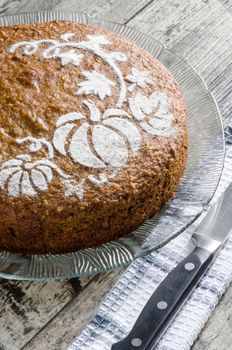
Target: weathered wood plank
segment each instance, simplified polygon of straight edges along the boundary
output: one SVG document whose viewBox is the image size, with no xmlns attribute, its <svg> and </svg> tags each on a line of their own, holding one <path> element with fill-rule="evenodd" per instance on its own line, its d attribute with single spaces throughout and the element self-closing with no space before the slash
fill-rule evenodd
<svg viewBox="0 0 232 350">
<path fill-rule="evenodd" d="M 94 315 L 98 306 L 105 296 L 108 291 L 110 290 L 117 280 L 119 275 L 126 268 L 120 268 L 122 269 L 110 272 L 106 274 L 99 275 L 83 290 L 85 291 L 74 298 L 43 328 L 22 350 L 39 350 L 43 349 L 50 350 L 65 350 L 69 344 L 73 341 L 74 337 L 82 331 Z"/>
<path fill-rule="evenodd" d="M 50 1 L 42 0 L 37 1 L 35 0 L 30 0 L 32 1 L 24 0 L 21 1 L 19 0 L 12 1 L 8 0 L 1 0 L 0 3 L 0 14 L 3 15 L 13 14 L 25 12 L 40 11 L 44 10 L 45 11 L 53 10 L 55 6 L 59 4 L 62 0 L 48 0 Z"/>
<path fill-rule="evenodd" d="M 76 280 L 71 280 L 71 284 L 66 281 L 36 282 L 19 282 L 3 280 L 0 281 L 0 291 L 1 295 L 0 302 L 0 327 L 1 331 L 0 342 L 0 349 L 13 350 L 18 350 L 34 335 L 70 301 L 81 289 L 80 281 Z"/>
<path fill-rule="evenodd" d="M 232 284 L 227 290 L 224 296 L 217 307 L 206 325 L 204 329 L 199 336 L 195 344 L 191 350 L 228 350 L 232 349 L 232 335 L 231 331 L 232 327 Z"/>
<path fill-rule="evenodd" d="M 151 2 L 151 0 L 143 0 L 139 1 L 135 0 L 116 0 L 118 1 L 110 0 L 99 0 L 95 1 L 89 0 L 82 1 L 82 0 L 64 0 L 53 9 L 60 11 L 68 11 L 69 9 L 74 12 L 80 12 L 87 13 L 93 17 L 100 17 L 106 20 L 112 21 L 116 21 L 119 23 L 124 23 L 141 11 L 141 10 Z"/>
<path fill-rule="evenodd" d="M 48 1 L 44 0 L 36 1 L 38 0 L 26 0 L 16 1 L 4 0 L 0 2 L 0 14 L 3 15 L 27 12 L 46 11 L 54 10 L 55 11 L 61 11 L 80 12 L 87 13 L 92 16 L 99 16 L 104 18 L 108 20 L 117 20 L 118 23 L 123 23 L 128 20 L 140 11 L 144 7 L 152 1 L 150 0 L 139 0 L 141 1 L 133 0 L 119 0 L 115 1 L 101 0 L 94 0 L 96 1 L 88 0 L 84 1 L 80 0 L 52 0 Z"/>
</svg>

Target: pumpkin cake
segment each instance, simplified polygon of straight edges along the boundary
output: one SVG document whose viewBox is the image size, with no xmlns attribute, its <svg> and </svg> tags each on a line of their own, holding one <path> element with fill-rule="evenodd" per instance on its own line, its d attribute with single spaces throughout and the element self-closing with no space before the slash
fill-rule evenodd
<svg viewBox="0 0 232 350">
<path fill-rule="evenodd" d="M 145 220 L 157 213 L 164 204 L 171 198 L 185 167 L 187 152 L 187 128 L 185 103 L 181 91 L 171 74 L 154 58 L 147 52 L 126 39 L 103 30 L 82 24 L 57 21 L 52 23 L 20 25 L 0 28 L 0 163 L 0 249 L 5 251 L 28 253 L 60 253 L 74 251 L 111 241 L 134 230 Z"/>
</svg>

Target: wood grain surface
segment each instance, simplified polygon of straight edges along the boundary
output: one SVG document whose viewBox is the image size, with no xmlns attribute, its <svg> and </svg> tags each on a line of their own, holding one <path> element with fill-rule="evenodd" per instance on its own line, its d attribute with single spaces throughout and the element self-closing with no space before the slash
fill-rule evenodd
<svg viewBox="0 0 232 350">
<path fill-rule="evenodd" d="M 225 124 L 232 112 L 232 0 L 193 0 L 189 1 L 179 0 L 67 0 L 0 0 L 0 15 L 46 10 L 86 12 L 95 17 L 102 17 L 109 20 L 132 26 L 154 37 L 183 57 L 200 73 L 217 99 Z M 0 350 L 61 350 L 66 349 L 68 345 L 81 331 L 90 320 L 102 299 L 122 273 L 123 268 L 106 274 L 85 278 L 62 281 L 40 282 L 19 282 L 0 280 Z M 225 350 L 232 349 L 232 287 L 229 288 L 194 345 L 192 350 Z"/>
</svg>

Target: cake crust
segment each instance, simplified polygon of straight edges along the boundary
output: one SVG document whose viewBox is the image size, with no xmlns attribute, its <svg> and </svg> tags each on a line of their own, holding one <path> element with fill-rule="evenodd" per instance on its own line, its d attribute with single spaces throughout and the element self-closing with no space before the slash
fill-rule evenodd
<svg viewBox="0 0 232 350">
<path fill-rule="evenodd" d="M 172 197 L 184 170 L 187 154 L 188 135 L 185 104 L 180 88 L 170 73 L 151 55 L 124 38 L 90 26 L 58 21 L 44 24 L 20 25 L 0 28 L 0 107 L 0 143 L 1 151 L 0 174 L 0 246 L 2 250 L 26 253 L 63 253 L 94 246 L 113 240 L 132 231 L 148 218 L 156 214 L 165 203 Z"/>
</svg>

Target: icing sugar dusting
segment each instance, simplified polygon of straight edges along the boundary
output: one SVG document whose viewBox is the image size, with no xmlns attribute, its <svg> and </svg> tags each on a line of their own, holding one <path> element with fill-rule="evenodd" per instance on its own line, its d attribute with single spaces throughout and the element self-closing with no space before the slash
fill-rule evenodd
<svg viewBox="0 0 232 350">
<path fill-rule="evenodd" d="M 102 74 L 98 72 L 94 71 L 86 71 L 82 73 L 83 75 L 86 79 L 86 81 L 79 83 L 80 88 L 77 91 L 77 95 L 83 95 L 81 94 L 87 95 L 93 93 L 96 95 L 98 95 L 101 100 L 108 96 L 111 96 L 111 87 L 115 86 L 114 82 L 108 79 Z"/>
<path fill-rule="evenodd" d="M 145 88 L 147 84 L 148 85 L 154 85 L 154 81 L 150 78 L 150 72 L 147 70 L 145 70 L 141 71 L 133 67 L 132 66 L 131 74 L 130 74 L 126 76 L 126 80 L 132 83 L 133 84 L 129 86 L 128 90 L 131 92 L 133 91 L 136 86 L 136 85 L 142 88 Z"/>
<path fill-rule="evenodd" d="M 20 194 L 30 196 L 36 196 L 38 193 L 38 191 L 48 191 L 48 184 L 52 181 L 53 175 L 52 170 L 55 170 L 62 178 L 67 179 L 72 177 L 66 174 L 54 164 L 50 161 L 46 159 L 39 160 L 32 163 L 29 156 L 25 155 L 19 159 L 15 159 L 4 162 L 0 168 L 0 188 L 3 189 L 7 188 L 9 196 L 14 197 L 20 196 Z"/>
<path fill-rule="evenodd" d="M 56 56 L 59 57 L 61 59 L 61 63 L 63 66 L 69 64 L 73 64 L 71 65 L 77 66 L 81 63 L 84 57 L 82 54 L 77 55 L 75 52 L 75 50 L 69 50 L 69 51 L 61 53 L 60 53 Z"/>
<path fill-rule="evenodd" d="M 46 191 L 48 189 L 47 182 L 47 178 L 45 178 L 44 174 L 40 170 L 32 169 L 31 174 L 31 179 L 33 183 L 38 189 L 42 191 Z"/>
<path fill-rule="evenodd" d="M 84 79 L 78 83 L 77 89 L 73 91 L 73 95 L 94 96 L 98 98 L 101 106 L 104 99 L 113 95 L 113 89 L 117 96 L 113 107 L 103 110 L 99 108 L 99 104 L 90 100 L 82 101 L 83 109 L 61 115 L 57 120 L 51 140 L 43 138 L 35 138 L 30 135 L 15 141 L 19 148 L 22 144 L 28 146 L 28 154 L 22 154 L 13 159 L 0 163 L 0 188 L 8 192 L 9 196 L 14 197 L 24 195 L 33 197 L 44 191 L 48 191 L 49 185 L 53 180 L 54 176 L 59 176 L 60 180 L 64 187 L 64 195 L 68 197 L 75 196 L 80 200 L 84 200 L 84 186 L 86 181 L 96 186 L 104 186 L 117 175 L 118 170 L 126 165 L 130 156 L 139 154 L 143 134 L 147 133 L 153 136 L 168 137 L 176 131 L 173 115 L 169 113 L 168 96 L 163 92 L 156 91 L 155 83 L 149 70 L 132 67 L 130 73 L 124 77 L 120 64 L 128 60 L 128 55 L 122 52 L 113 52 L 105 48 L 111 41 L 104 35 L 87 35 L 86 40 L 76 42 L 74 33 L 64 33 L 59 40 L 47 39 L 19 42 L 8 48 L 10 55 L 19 49 L 24 55 L 29 56 L 37 54 L 44 59 L 55 59 L 59 61 L 61 66 L 80 66 L 85 60 L 85 51 L 100 58 L 102 62 L 110 68 L 113 74 L 110 78 L 101 72 L 101 68 L 99 64 L 96 70 L 90 70 L 80 71 Z M 67 157 L 72 163 L 95 169 L 102 172 L 76 181 L 77 174 L 67 174 L 56 164 L 57 154 L 63 157 Z M 48 131 L 48 127 L 40 115 L 38 122 L 43 130 Z M 32 160 L 30 153 L 36 157 L 42 149 L 45 154 L 44 158 Z M 142 91 L 148 86 L 154 91 L 148 96 Z M 127 107 L 129 103 L 129 113 Z M 35 87 L 39 90 L 39 86 Z"/>
<path fill-rule="evenodd" d="M 145 96 L 140 93 L 138 93 L 133 97 L 129 99 L 129 105 L 133 115 L 140 123 L 140 127 L 149 134 L 154 135 L 152 136 L 168 137 L 177 131 L 174 124 L 174 117 L 172 114 L 168 114 L 168 99 L 166 94 L 157 92 L 156 91 L 150 95 L 150 97 Z M 148 115 L 152 115 L 149 119 L 144 120 Z"/>
<path fill-rule="evenodd" d="M 16 197 L 18 197 L 20 194 L 20 184 L 23 173 L 23 171 L 21 170 L 19 170 L 9 178 L 8 185 L 8 192 L 9 196 Z"/>
<path fill-rule="evenodd" d="M 89 116 L 84 121 L 77 119 L 79 124 L 75 125 L 73 122 L 75 118 L 66 118 L 66 124 L 63 116 L 57 121 L 57 125 L 61 126 L 55 130 L 53 141 L 54 147 L 64 155 L 66 155 L 65 147 L 67 148 L 70 155 L 74 162 L 93 168 L 103 169 L 109 165 L 118 168 L 123 166 L 126 164 L 128 157 L 128 147 L 125 141 L 127 138 L 131 151 L 135 154 L 139 151 L 141 135 L 135 124 L 130 120 L 130 116 L 124 111 L 120 109 L 107 109 L 102 116 L 96 105 L 95 105 L 89 101 L 83 101 L 84 105 L 89 109 Z M 75 130 L 75 131 L 70 140 L 69 138 L 70 132 Z M 90 127 L 89 121 L 95 124 Z M 88 132 L 90 132 L 91 136 L 89 140 L 88 136 Z M 68 123 L 70 119 L 73 123 Z M 92 151 L 94 147 L 95 152 Z"/>
<path fill-rule="evenodd" d="M 80 183 L 76 183 L 75 181 L 71 180 L 67 181 L 65 183 L 66 192 L 65 190 L 65 196 L 68 198 L 72 196 L 76 196 L 82 201 L 84 197 L 84 190 L 83 188 L 84 180 L 81 180 Z"/>
<path fill-rule="evenodd" d="M 21 186 L 21 190 L 23 195 L 32 196 L 36 196 L 37 194 L 37 193 L 32 186 L 30 178 L 28 173 L 27 172 L 23 172 L 23 177 Z"/>
<path fill-rule="evenodd" d="M 95 168 L 103 168 L 105 167 L 104 163 L 93 154 L 89 145 L 88 140 L 87 134 L 89 126 L 87 123 L 83 123 L 77 130 L 73 136 L 72 141 L 71 139 L 69 151 L 71 156 L 74 161 L 88 167 Z"/>
<path fill-rule="evenodd" d="M 66 144 L 66 140 L 68 137 L 71 131 L 75 126 L 75 124 L 71 123 L 69 124 L 63 125 L 56 130 L 53 137 L 53 142 L 54 146 L 58 152 L 59 151 L 62 155 L 66 156 L 66 150 L 65 148 Z"/>
<path fill-rule="evenodd" d="M 75 50 L 80 50 L 88 51 L 101 58 L 113 71 L 117 78 L 117 82 L 120 84 L 117 106 L 121 107 L 126 98 L 126 85 L 121 71 L 117 64 L 117 62 L 127 61 L 127 57 L 124 53 L 118 52 L 108 52 L 103 49 L 102 45 L 109 45 L 110 41 L 103 35 L 87 35 L 87 40 L 79 42 L 69 41 L 74 37 L 73 33 L 65 33 L 61 36 L 60 41 L 47 39 L 26 42 L 26 41 L 17 43 L 8 48 L 8 53 L 14 53 L 16 50 L 21 49 L 24 55 L 29 56 L 35 54 L 42 45 L 47 46 L 42 52 L 42 57 L 45 59 L 57 58 L 61 59 L 61 64 L 64 65 L 68 64 L 79 65 L 83 59 L 83 54 L 76 54 Z M 100 94 L 98 91 L 97 96 L 103 96 L 105 93 L 101 86 Z M 110 89 L 104 83 L 104 87 L 107 91 L 107 97 Z M 71 48 L 72 50 L 65 52 L 61 52 L 65 48 Z M 95 82 L 97 78 L 96 75 L 99 72 L 93 71 L 95 75 Z M 85 93 L 86 88 L 83 88 L 83 93 Z"/>
<path fill-rule="evenodd" d="M 128 152 L 126 144 L 123 138 L 119 134 L 103 125 L 96 125 L 93 130 L 92 139 L 93 145 L 96 151 L 101 157 L 104 160 L 105 164 L 109 164 L 114 167 L 118 168 L 122 167 L 126 164 L 128 156 Z"/>
<path fill-rule="evenodd" d="M 116 117 L 112 117 L 114 118 L 109 118 L 103 122 L 104 125 L 109 126 L 117 130 L 121 133 L 124 134 L 128 141 L 132 152 L 134 154 L 138 153 L 140 146 L 140 137 L 141 139 L 140 133 L 137 127 L 129 121 L 128 120 Z"/>
</svg>

